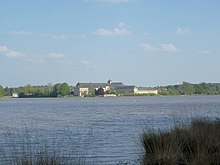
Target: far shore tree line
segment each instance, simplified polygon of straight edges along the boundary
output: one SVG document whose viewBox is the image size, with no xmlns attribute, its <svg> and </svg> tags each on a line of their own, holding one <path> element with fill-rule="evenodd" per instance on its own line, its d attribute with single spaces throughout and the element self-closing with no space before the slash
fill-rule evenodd
<svg viewBox="0 0 220 165">
<path fill-rule="evenodd" d="M 203 82 L 198 84 L 193 84 L 186 82 L 181 83 L 183 84 L 177 85 L 171 85 L 163 87 L 159 87 L 159 95 L 220 95 L 220 83 L 207 83 Z"/>
<path fill-rule="evenodd" d="M 38 86 L 27 85 L 18 87 L 8 87 L 2 88 L 4 87 L 0 85 L 0 98 L 3 97 L 10 97 L 14 93 L 18 94 L 18 97 L 22 98 L 29 97 L 58 97 L 73 96 L 74 86 L 69 85 L 69 84 L 65 82 L 63 83 L 58 83 L 54 85 L 50 83 L 46 85 Z M 165 96 L 174 95 L 220 95 L 220 83 L 206 83 L 192 84 L 187 82 L 183 82 L 183 83 L 178 85 L 160 86 L 157 87 L 158 91 L 158 95 L 167 95 Z M 104 93 L 104 91 L 98 90 L 94 93 L 94 90 L 90 90 L 93 92 L 88 92 L 91 94 L 88 96 L 95 96 L 96 94 L 100 94 L 99 95 Z M 117 94 L 117 91 L 113 91 L 116 92 Z"/>
<path fill-rule="evenodd" d="M 54 85 L 53 85 L 50 83 L 46 85 L 38 86 L 33 86 L 29 84 L 24 86 L 16 87 L 10 87 L 12 88 L 7 87 L 3 88 L 0 84 L 0 97 L 7 96 L 12 96 L 13 92 L 14 93 L 18 94 L 18 97 L 22 98 L 29 97 L 62 97 L 66 96 L 71 95 L 71 91 L 72 91 L 74 87 L 65 82 L 66 83 L 58 83 Z"/>
</svg>

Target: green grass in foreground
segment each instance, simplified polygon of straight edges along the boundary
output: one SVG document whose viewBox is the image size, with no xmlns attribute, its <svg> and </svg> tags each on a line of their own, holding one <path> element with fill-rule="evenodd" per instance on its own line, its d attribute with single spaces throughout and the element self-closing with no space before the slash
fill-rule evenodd
<svg viewBox="0 0 220 165">
<path fill-rule="evenodd" d="M 220 165 L 220 120 L 215 121 L 211 121 L 206 119 L 194 119 L 189 126 L 177 126 L 169 131 L 165 132 L 161 131 L 153 131 L 155 130 L 148 131 L 142 134 L 142 138 L 141 142 L 144 149 L 143 160 L 143 165 Z"/>
</svg>

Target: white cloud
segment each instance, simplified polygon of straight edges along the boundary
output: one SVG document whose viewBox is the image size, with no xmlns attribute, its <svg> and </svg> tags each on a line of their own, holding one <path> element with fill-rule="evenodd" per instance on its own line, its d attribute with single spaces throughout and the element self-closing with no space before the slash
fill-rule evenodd
<svg viewBox="0 0 220 165">
<path fill-rule="evenodd" d="M 177 48 L 172 44 L 162 44 L 161 46 L 161 50 L 165 52 L 173 53 L 177 53 L 177 52 L 181 51 L 181 50 Z"/>
<path fill-rule="evenodd" d="M 160 52 L 173 53 L 177 53 L 182 50 L 177 48 L 172 44 L 161 44 L 161 45 L 160 47 L 156 47 L 146 43 L 141 43 L 140 42 L 139 47 L 146 52 L 154 53 L 158 52 L 156 53 Z"/>
<path fill-rule="evenodd" d="M 32 55 L 28 57 L 25 58 L 25 61 L 32 63 L 41 64 L 47 64 L 52 63 L 61 64 L 62 62 L 62 64 L 66 63 L 64 64 L 70 64 L 68 63 L 72 62 L 67 59 L 66 58 L 65 54 L 61 53 L 51 52 L 53 53 L 43 54 L 38 54 Z"/>
<path fill-rule="evenodd" d="M 190 32 L 190 29 L 186 28 L 184 28 L 178 27 L 175 33 L 178 35 L 182 35 L 186 34 Z"/>
<path fill-rule="evenodd" d="M 144 51 L 149 52 L 158 52 L 161 51 L 157 48 L 149 44 L 144 43 L 140 43 L 139 45 Z"/>
<path fill-rule="evenodd" d="M 121 22 L 118 24 L 118 28 L 123 29 L 128 29 L 130 27 L 123 22 Z"/>
<path fill-rule="evenodd" d="M 0 46 L 0 52 L 3 53 L 7 52 L 8 50 L 9 49 L 5 46 Z"/>
<path fill-rule="evenodd" d="M 0 54 L 1 52 L 4 56 L 12 58 L 18 58 L 25 57 L 25 55 L 19 52 L 12 50 L 8 49 L 8 47 L 6 46 L 0 46 Z"/>
<path fill-rule="evenodd" d="M 112 30 L 102 29 L 97 29 L 94 33 L 95 35 L 102 36 L 126 36 L 131 34 L 131 32 L 125 29 L 120 29 L 116 28 Z"/>
<path fill-rule="evenodd" d="M 49 38 L 57 40 L 61 40 L 76 39 L 86 39 L 87 38 L 86 35 L 82 34 L 78 35 L 68 34 L 42 34 L 39 36 Z"/>
<path fill-rule="evenodd" d="M 132 32 L 128 30 L 128 26 L 122 22 L 117 25 L 119 26 L 111 30 L 109 29 L 105 29 L 101 28 L 96 30 L 93 34 L 98 36 L 111 37 L 117 37 L 124 36 L 128 36 L 132 34 Z"/>
<path fill-rule="evenodd" d="M 14 35 L 31 35 L 35 33 L 31 31 L 27 31 L 21 30 L 23 31 L 13 31 L 9 32 L 9 34 Z"/>
<path fill-rule="evenodd" d="M 48 64 L 52 63 L 59 64 L 69 64 L 72 62 L 68 59 L 67 59 L 64 53 L 56 52 L 50 52 L 52 53 L 44 54 L 38 54 L 32 55 L 26 58 L 25 57 L 25 61 L 38 64 Z"/>
<path fill-rule="evenodd" d="M 114 4 L 125 3 L 130 1 L 132 0 L 83 0 L 86 2 L 94 2 L 105 3 Z"/>
<path fill-rule="evenodd" d="M 46 64 L 47 62 L 48 61 L 42 58 L 36 57 L 38 58 L 34 57 L 31 57 L 33 58 L 27 58 L 26 61 L 28 62 L 40 64 Z"/>
<path fill-rule="evenodd" d="M 34 54 L 28 55 L 28 56 L 24 54 L 10 49 L 6 46 L 1 46 L 0 44 L 0 55 L 11 58 L 15 58 L 29 63 L 44 64 L 52 63 L 59 64 L 69 64 L 72 62 L 68 59 L 67 59 L 64 53 L 57 52 L 53 52 L 46 54 Z"/>
<path fill-rule="evenodd" d="M 53 59 L 62 59 L 66 56 L 62 53 L 57 53 L 51 52 L 53 53 L 49 53 L 47 56 L 48 58 Z"/>
</svg>

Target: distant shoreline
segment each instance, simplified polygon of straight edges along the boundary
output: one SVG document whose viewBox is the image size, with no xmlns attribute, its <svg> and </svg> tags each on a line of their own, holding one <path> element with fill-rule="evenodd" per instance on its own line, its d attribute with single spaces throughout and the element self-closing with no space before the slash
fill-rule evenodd
<svg viewBox="0 0 220 165">
<path fill-rule="evenodd" d="M 84 97 L 76 96 L 72 96 L 56 97 L 20 97 L 16 98 L 12 97 L 4 97 L 0 98 L 0 100 L 15 99 L 54 99 L 52 98 L 57 99 L 72 99 L 70 98 L 74 99 L 81 98 L 83 99 L 88 98 L 114 98 L 121 97 L 119 98 L 128 97 L 195 97 L 202 96 L 200 97 L 211 96 L 220 96 L 220 95 L 158 95 L 150 96 L 144 95 L 146 96 L 142 95 L 135 95 L 137 96 L 133 95 L 132 96 L 130 95 L 123 95 L 119 96 L 98 96 L 90 97 L 88 96 Z"/>
</svg>

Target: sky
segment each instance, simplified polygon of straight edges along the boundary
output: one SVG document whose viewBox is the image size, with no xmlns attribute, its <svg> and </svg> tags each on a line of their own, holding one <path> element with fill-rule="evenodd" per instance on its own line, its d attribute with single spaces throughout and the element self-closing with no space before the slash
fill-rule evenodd
<svg viewBox="0 0 220 165">
<path fill-rule="evenodd" d="M 27 84 L 36 85 L 45 85 L 49 83 L 55 84 L 61 82 L 66 82 L 70 85 L 74 85 L 79 82 L 106 82 L 110 79 L 114 82 L 122 82 L 126 84 L 151 87 L 177 84 L 181 84 L 184 81 L 192 83 L 198 83 L 205 82 L 216 83 L 220 82 L 220 0 L 149 0 L 1 0 L 0 5 L 0 85 L 12 87 L 23 86 Z"/>
</svg>

